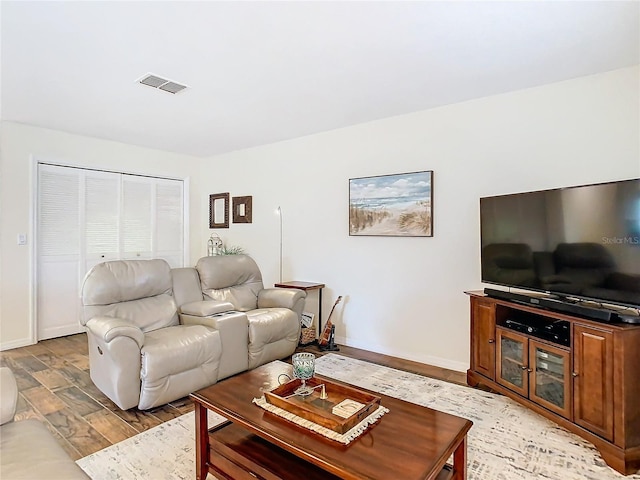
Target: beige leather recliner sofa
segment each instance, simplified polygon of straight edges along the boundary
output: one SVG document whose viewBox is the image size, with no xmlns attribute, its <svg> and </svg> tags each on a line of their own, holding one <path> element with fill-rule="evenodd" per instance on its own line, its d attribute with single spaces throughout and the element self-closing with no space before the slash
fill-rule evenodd
<svg viewBox="0 0 640 480">
<path fill-rule="evenodd" d="M 234 374 L 292 354 L 297 345 L 300 329 L 299 318 L 303 308 L 305 295 L 301 290 L 264 289 L 260 272 L 253 259 L 245 255 L 203 257 L 194 268 L 171 269 L 163 259 L 104 262 L 87 272 L 82 288 L 83 322 L 87 329 L 89 343 L 90 375 L 95 385 L 122 409 L 137 407 L 144 410 L 167 403 Z"/>
<path fill-rule="evenodd" d="M 62 480 L 85 479 L 90 479 L 67 454 L 44 424 L 35 419 L 28 419 L 14 422 L 18 393 L 16 381 L 12 371 L 6 367 L 1 367 L 0 372 L 0 426 L 0 478 L 8 480 L 58 479 Z"/>
</svg>

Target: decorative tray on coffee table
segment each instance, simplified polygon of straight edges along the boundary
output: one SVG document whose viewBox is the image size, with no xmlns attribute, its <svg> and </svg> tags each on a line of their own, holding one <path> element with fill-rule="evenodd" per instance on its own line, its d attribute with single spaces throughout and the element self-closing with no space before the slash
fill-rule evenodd
<svg viewBox="0 0 640 480">
<path fill-rule="evenodd" d="M 264 395 L 267 402 L 305 419 L 341 434 L 344 434 L 371 414 L 375 412 L 380 404 L 380 397 L 358 389 L 314 377 L 306 381 L 306 385 L 312 387 L 313 391 L 310 395 L 302 396 L 294 393 L 297 388 L 301 386 L 301 380 L 297 379 L 292 380 L 270 391 L 265 391 Z M 342 416 L 332 413 L 335 406 L 346 401 L 353 401 L 363 405 L 348 416 L 349 411 L 342 411 Z M 325 398 L 321 398 L 324 384 Z"/>
</svg>

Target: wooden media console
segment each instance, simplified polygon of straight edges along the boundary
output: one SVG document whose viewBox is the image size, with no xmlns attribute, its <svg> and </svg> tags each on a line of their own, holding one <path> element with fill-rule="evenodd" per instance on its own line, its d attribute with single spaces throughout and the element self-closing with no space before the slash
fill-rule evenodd
<svg viewBox="0 0 640 480">
<path fill-rule="evenodd" d="M 640 325 L 617 323 L 603 323 L 514 302 L 487 297 L 481 292 L 466 292 L 470 295 L 471 325 L 470 368 L 467 373 L 467 384 L 474 386 L 482 384 L 519 402 L 589 441 L 595 445 L 608 465 L 624 474 L 632 474 L 640 469 Z M 527 331 L 527 324 L 534 324 L 546 331 L 559 326 L 567 331 L 566 342 L 541 337 L 538 330 Z"/>
</svg>

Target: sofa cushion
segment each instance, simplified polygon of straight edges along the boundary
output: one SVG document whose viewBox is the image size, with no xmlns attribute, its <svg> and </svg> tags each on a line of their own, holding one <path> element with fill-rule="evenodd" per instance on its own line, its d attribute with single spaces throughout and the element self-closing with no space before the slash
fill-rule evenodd
<svg viewBox="0 0 640 480">
<path fill-rule="evenodd" d="M 581 268 L 563 267 L 556 277 L 564 280 L 573 286 L 575 290 L 560 290 L 566 292 L 570 291 L 576 294 L 580 294 L 582 288 L 589 286 L 590 287 L 598 287 L 603 285 L 606 279 L 609 274 L 607 269 L 591 268 Z"/>
<path fill-rule="evenodd" d="M 145 334 L 145 344 L 141 351 L 142 359 L 140 376 L 142 380 L 139 408 L 146 409 L 163 404 L 216 382 L 222 349 L 219 332 L 201 325 L 168 327 Z"/>
<path fill-rule="evenodd" d="M 620 272 L 614 272 L 607 277 L 606 282 L 606 288 L 610 289 L 626 291 L 631 292 L 640 293 L 640 275 L 628 274 Z"/>
<path fill-rule="evenodd" d="M 48 430 L 46 426 L 36 419 L 30 419 L 3 425 L 0 430 L 0 449 L 2 453 L 0 465 L 0 478 L 15 480 L 52 479 L 69 480 L 90 478 L 70 458 Z"/>
<path fill-rule="evenodd" d="M 298 343 L 300 331 L 300 324 L 297 313 L 287 308 L 267 308 L 248 311 L 247 316 L 249 320 L 249 343 L 248 347 L 249 359 L 249 368 L 251 369 L 273 360 L 280 359 L 293 353 Z"/>
<path fill-rule="evenodd" d="M 559 243 L 554 253 L 554 257 L 557 267 L 557 271 L 561 272 L 565 267 L 579 269 L 603 269 L 607 270 L 615 268 L 615 264 L 611 255 L 603 245 L 595 243 Z"/>
<path fill-rule="evenodd" d="M 86 275 L 83 283 L 82 294 L 83 305 L 105 305 L 123 302 L 172 293 L 172 279 L 169 265 L 165 260 L 156 259 L 152 260 L 133 260 L 104 262 L 93 267 Z"/>
<path fill-rule="evenodd" d="M 515 243 L 496 243 L 485 246 L 481 251 L 482 259 L 482 275 L 483 281 L 502 283 L 515 284 L 523 286 L 536 286 L 537 282 L 536 273 L 534 269 L 533 253 L 531 249 L 527 244 Z"/>
<path fill-rule="evenodd" d="M 265 345 L 290 337 L 297 341 L 299 334 L 300 325 L 296 313 L 289 309 L 283 308 L 270 308 L 266 309 L 257 309 L 247 312 L 247 316 L 249 320 L 249 351 L 260 349 Z"/>
<path fill-rule="evenodd" d="M 83 305 L 82 320 L 83 325 L 94 316 L 106 316 L 122 318 L 130 321 L 145 332 L 178 324 L 177 306 L 172 295 L 172 280 L 171 269 L 165 260 L 155 259 L 153 260 L 133 260 L 104 262 L 95 266 L 86 274 L 82 289 L 82 301 Z"/>
<path fill-rule="evenodd" d="M 177 308 L 174 298 L 168 294 L 164 294 L 151 297 L 136 300 L 108 305 L 86 306 L 83 310 L 85 322 L 94 317 L 102 316 L 120 318 L 128 321 L 140 328 L 143 332 L 147 332 L 166 327 L 177 325 L 179 322 Z"/>
<path fill-rule="evenodd" d="M 259 289 L 254 288 L 250 285 L 242 285 L 221 289 L 212 289 L 204 290 L 205 298 L 222 302 L 228 302 L 232 304 L 234 309 L 242 312 L 246 312 L 257 308 L 257 297 Z"/>
<path fill-rule="evenodd" d="M 237 311 L 248 311 L 256 308 L 258 292 L 264 288 L 260 271 L 254 260 L 246 255 L 230 255 L 228 256 L 214 256 L 201 258 L 196 264 L 196 268 L 200 277 L 202 291 L 206 298 L 221 301 L 226 301 L 232 303 Z"/>
</svg>

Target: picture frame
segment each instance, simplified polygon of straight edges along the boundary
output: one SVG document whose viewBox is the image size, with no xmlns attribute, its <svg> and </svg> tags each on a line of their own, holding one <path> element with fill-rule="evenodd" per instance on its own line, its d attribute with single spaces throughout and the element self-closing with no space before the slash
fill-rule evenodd
<svg viewBox="0 0 640 480">
<path fill-rule="evenodd" d="M 232 198 L 232 213 L 233 223 L 252 223 L 252 196 L 239 196 Z"/>
<path fill-rule="evenodd" d="M 209 224 L 211 229 L 216 228 L 229 228 L 229 194 L 227 191 L 226 193 L 212 194 L 209 197 L 210 208 L 209 217 Z"/>
<path fill-rule="evenodd" d="M 349 179 L 349 236 L 388 236 L 433 237 L 433 171 L 423 171 L 356 178 Z"/>
</svg>

